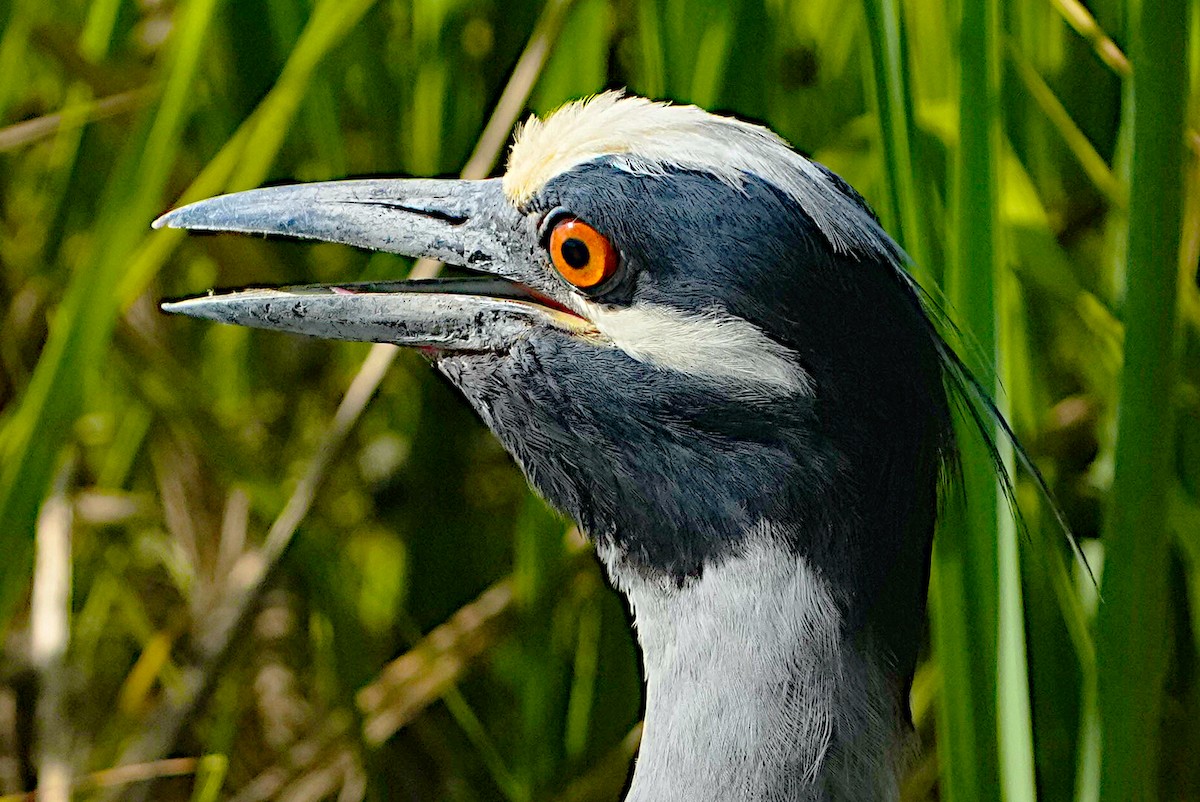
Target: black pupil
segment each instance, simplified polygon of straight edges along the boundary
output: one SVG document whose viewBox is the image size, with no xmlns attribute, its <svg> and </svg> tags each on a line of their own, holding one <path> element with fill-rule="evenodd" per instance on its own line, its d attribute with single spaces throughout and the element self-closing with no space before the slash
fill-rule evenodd
<svg viewBox="0 0 1200 802">
<path fill-rule="evenodd" d="M 561 248 L 562 256 L 567 265 L 575 269 L 582 269 L 590 262 L 590 253 L 587 245 L 581 240 L 577 238 L 570 238 L 563 242 Z"/>
</svg>

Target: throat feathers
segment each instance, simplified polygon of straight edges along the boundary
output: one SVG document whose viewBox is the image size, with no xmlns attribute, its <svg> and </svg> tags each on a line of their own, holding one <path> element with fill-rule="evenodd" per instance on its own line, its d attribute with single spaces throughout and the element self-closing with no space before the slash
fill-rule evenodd
<svg viewBox="0 0 1200 802">
<path fill-rule="evenodd" d="M 905 714 L 889 701 L 896 698 L 883 667 L 845 636 L 838 607 L 827 584 L 808 564 L 774 548 L 768 527 L 748 538 L 745 551 L 705 570 L 704 575 L 681 585 L 650 579 L 609 551 L 600 553 L 612 580 L 630 602 L 647 678 L 644 730 L 627 802 L 821 802 L 898 799 L 898 772 L 906 750 Z"/>
</svg>

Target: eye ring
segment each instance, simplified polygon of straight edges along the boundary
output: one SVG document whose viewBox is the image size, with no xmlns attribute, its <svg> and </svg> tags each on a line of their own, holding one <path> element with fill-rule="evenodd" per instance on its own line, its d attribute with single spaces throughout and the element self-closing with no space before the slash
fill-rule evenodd
<svg viewBox="0 0 1200 802">
<path fill-rule="evenodd" d="M 597 287 L 604 283 L 616 273 L 619 261 L 617 251 L 608 238 L 591 226 L 575 217 L 564 217 L 555 223 L 550 235 L 549 250 L 553 266 L 566 281 L 576 287 L 585 290 Z"/>
</svg>

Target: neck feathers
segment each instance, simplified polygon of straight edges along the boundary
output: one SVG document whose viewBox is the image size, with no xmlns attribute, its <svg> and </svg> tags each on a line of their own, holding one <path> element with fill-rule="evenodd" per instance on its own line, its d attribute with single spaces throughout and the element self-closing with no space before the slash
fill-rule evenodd
<svg viewBox="0 0 1200 802">
<path fill-rule="evenodd" d="M 629 598 L 642 651 L 647 682 L 644 736 L 627 802 L 763 802 L 897 799 L 897 773 L 905 727 L 882 662 L 846 636 L 837 603 L 827 583 L 799 556 L 773 544 L 768 532 L 749 537 L 745 549 L 681 586 L 669 578 L 660 579 L 624 564 L 618 554 L 602 554 L 615 584 Z"/>
</svg>

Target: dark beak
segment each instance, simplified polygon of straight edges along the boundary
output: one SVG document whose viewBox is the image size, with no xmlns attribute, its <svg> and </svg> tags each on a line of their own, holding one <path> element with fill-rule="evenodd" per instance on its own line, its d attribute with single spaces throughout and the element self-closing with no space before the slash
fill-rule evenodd
<svg viewBox="0 0 1200 802">
<path fill-rule="evenodd" d="M 286 236 L 339 243 L 414 257 L 427 257 L 491 275 L 485 278 L 395 282 L 246 290 L 219 295 L 208 295 L 163 304 L 164 311 L 259 328 L 273 329 L 333 339 L 378 342 L 461 351 L 503 351 L 536 328 L 556 327 L 581 336 L 593 330 L 590 324 L 553 298 L 554 288 L 548 288 L 535 228 L 504 196 L 499 180 L 473 181 L 407 179 L 372 179 L 274 187 L 217 197 L 173 210 L 154 222 L 154 227 Z"/>
</svg>

